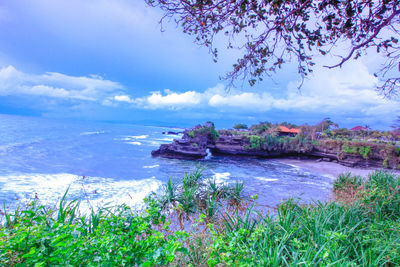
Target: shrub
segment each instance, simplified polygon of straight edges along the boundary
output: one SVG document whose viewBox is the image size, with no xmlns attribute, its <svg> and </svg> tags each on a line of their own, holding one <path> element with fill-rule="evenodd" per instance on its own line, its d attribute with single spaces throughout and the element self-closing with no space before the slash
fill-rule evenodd
<svg viewBox="0 0 400 267">
<path fill-rule="evenodd" d="M 376 217 L 377 215 L 380 219 L 391 218 L 400 218 L 400 177 L 396 177 L 392 174 L 388 172 L 379 171 L 374 173 L 370 175 L 368 180 L 365 186 L 366 191 L 363 198 L 363 202 L 370 207 L 373 212 Z"/>
<path fill-rule="evenodd" d="M 358 152 L 358 151 L 357 147 L 351 146 L 343 145 L 342 150 L 343 148 L 343 152 L 350 154 L 357 154 Z"/>
<path fill-rule="evenodd" d="M 359 147 L 359 152 L 361 156 L 365 159 L 368 159 L 369 154 L 372 154 L 371 147 L 367 146 L 363 146 Z"/>
<path fill-rule="evenodd" d="M 196 137 L 195 136 L 195 135 L 193 130 L 192 130 L 188 132 L 188 136 L 192 138 Z"/>
<path fill-rule="evenodd" d="M 155 225 L 168 231 L 165 219 L 161 214 L 158 205 L 152 199 L 148 199 L 146 212 L 142 214 L 136 214 L 128 207 L 124 205 L 119 206 L 112 210 L 104 208 L 87 215 L 78 215 L 79 201 L 66 202 L 64 194 L 57 211 L 39 205 L 35 201 L 31 203 L 23 210 L 17 211 L 12 215 L 6 213 L 6 222 L 0 229 L 0 265 L 9 266 L 17 265 L 26 266 L 52 266 L 125 265 L 132 266 L 141 265 L 146 266 L 165 265 L 173 261 L 177 251 L 184 251 L 179 233 L 165 237 L 163 232 L 156 229 Z"/>
<path fill-rule="evenodd" d="M 351 187 L 354 189 L 362 185 L 362 178 L 359 176 L 354 176 L 349 172 L 345 173 L 343 173 L 338 176 L 333 185 L 333 189 L 336 191 L 337 190 L 341 190 L 347 187 Z"/>
<path fill-rule="evenodd" d="M 192 138 L 199 135 L 210 135 L 213 140 L 214 140 L 218 139 L 219 135 L 218 131 L 216 131 L 213 123 L 207 123 L 207 125 L 197 128 L 194 129 L 188 132 L 188 136 Z"/>
<path fill-rule="evenodd" d="M 255 135 L 251 135 L 249 141 L 250 141 L 251 149 L 260 149 L 262 144 L 261 138 L 259 136 Z"/>
</svg>

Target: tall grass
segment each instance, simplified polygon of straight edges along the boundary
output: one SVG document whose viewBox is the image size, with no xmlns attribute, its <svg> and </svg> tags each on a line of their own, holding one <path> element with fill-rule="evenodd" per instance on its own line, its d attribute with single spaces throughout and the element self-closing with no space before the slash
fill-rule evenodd
<svg viewBox="0 0 400 267">
<path fill-rule="evenodd" d="M 360 184 L 359 178 L 345 175 L 337 179 L 335 191 L 346 190 L 355 184 L 360 191 L 359 198 L 345 205 L 336 202 L 328 203 L 316 203 L 312 205 L 299 205 L 296 201 L 290 200 L 279 205 L 276 216 L 267 216 L 248 227 L 248 223 L 228 223 L 237 227 L 226 227 L 222 232 L 213 232 L 213 239 L 211 256 L 208 262 L 211 267 L 218 264 L 238 266 L 294 266 L 298 265 L 307 266 L 395 266 L 400 265 L 400 208 L 399 203 L 400 195 L 399 190 L 400 180 L 392 174 L 383 172 L 377 172 L 370 176 L 368 180 Z"/>
</svg>

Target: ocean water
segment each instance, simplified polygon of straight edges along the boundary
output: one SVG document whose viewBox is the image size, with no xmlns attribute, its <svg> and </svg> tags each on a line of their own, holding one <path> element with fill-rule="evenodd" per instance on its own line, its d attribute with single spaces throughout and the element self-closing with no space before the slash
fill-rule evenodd
<svg viewBox="0 0 400 267">
<path fill-rule="evenodd" d="M 140 206 L 144 197 L 153 192 L 158 192 L 170 177 L 178 181 L 184 174 L 193 170 L 199 165 L 205 168 L 203 176 L 221 183 L 233 183 L 239 180 L 245 183 L 245 194 L 250 195 L 259 194 L 259 204 L 273 206 L 286 199 L 293 198 L 300 198 L 302 202 L 325 201 L 331 197 L 332 183 L 331 178 L 306 171 L 298 167 L 284 164 L 268 159 L 248 159 L 210 156 L 203 160 L 195 161 L 158 158 L 152 157 L 150 153 L 164 143 L 169 143 L 180 136 L 162 134 L 166 131 L 182 131 L 178 128 L 57 120 L 31 117 L 0 115 L 0 203 L 11 208 L 19 203 L 24 203 L 36 198 L 43 203 L 51 205 L 56 204 L 69 187 L 68 199 L 80 198 L 84 205 L 93 207 L 112 206 L 123 203 L 132 206 Z"/>
</svg>

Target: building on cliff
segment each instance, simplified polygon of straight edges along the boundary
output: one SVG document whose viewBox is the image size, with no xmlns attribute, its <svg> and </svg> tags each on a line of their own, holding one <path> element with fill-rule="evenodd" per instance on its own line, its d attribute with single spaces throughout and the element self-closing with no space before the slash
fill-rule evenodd
<svg viewBox="0 0 400 267">
<path fill-rule="evenodd" d="M 351 127 L 350 131 L 367 131 L 369 130 L 365 127 L 361 126 L 356 126 L 352 128 Z"/>
<path fill-rule="evenodd" d="M 297 135 L 300 131 L 300 129 L 296 128 L 292 128 L 290 129 L 284 126 L 279 126 L 278 128 L 279 134 L 279 136 L 291 136 L 293 137 Z"/>
</svg>

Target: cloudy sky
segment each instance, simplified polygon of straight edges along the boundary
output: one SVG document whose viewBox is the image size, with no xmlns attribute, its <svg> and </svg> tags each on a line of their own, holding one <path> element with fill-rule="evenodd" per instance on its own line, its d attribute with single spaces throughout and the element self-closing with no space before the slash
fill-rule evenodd
<svg viewBox="0 0 400 267">
<path fill-rule="evenodd" d="M 388 128 L 400 112 L 399 98 L 384 99 L 375 92 L 376 78 L 372 75 L 380 59 L 373 55 L 369 55 L 356 62 L 350 62 L 341 69 L 327 70 L 321 66 L 327 62 L 337 62 L 336 58 L 318 58 L 314 74 L 304 84 L 300 92 L 297 88 L 299 81 L 294 65 L 289 65 L 273 77 L 251 88 L 244 82 L 242 87 L 227 90 L 225 81 L 218 79 L 230 70 L 239 51 L 221 50 L 219 63 L 214 63 L 207 49 L 196 46 L 190 36 L 182 34 L 174 23 L 164 23 L 165 31 L 161 31 L 158 22 L 162 15 L 159 10 L 146 6 L 142 0 L 2 0 L 0 4 L 0 113 L 61 118 L 185 126 L 210 120 L 215 121 L 219 127 L 228 127 L 236 122 L 255 123 L 262 121 L 304 123 L 313 124 L 328 116 L 343 126 L 367 125 L 382 129 Z"/>
</svg>

